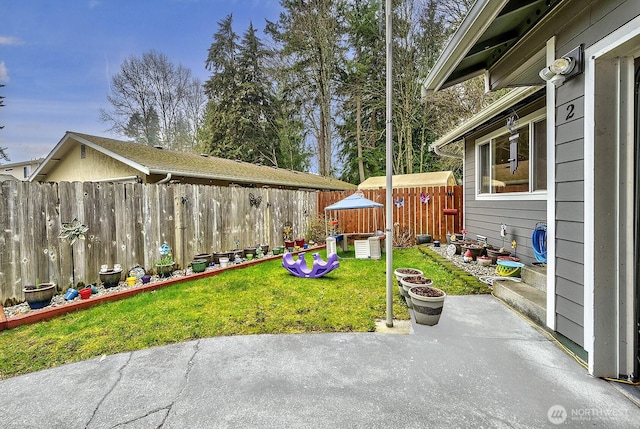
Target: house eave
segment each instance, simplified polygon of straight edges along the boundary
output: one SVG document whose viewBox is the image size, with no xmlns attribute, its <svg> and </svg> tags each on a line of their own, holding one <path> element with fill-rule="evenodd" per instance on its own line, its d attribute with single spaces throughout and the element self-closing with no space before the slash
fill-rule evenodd
<svg viewBox="0 0 640 429">
<path fill-rule="evenodd" d="M 493 21 L 508 2 L 508 0 L 477 0 L 467 14 L 465 18 L 444 49 L 433 68 L 427 77 L 423 85 L 423 90 L 428 93 L 440 90 L 454 70 L 458 66 L 470 49 L 479 39 Z"/>
<path fill-rule="evenodd" d="M 444 135 L 429 146 L 432 151 L 439 150 L 448 145 L 462 139 L 466 134 L 480 126 L 502 112 L 512 107 L 541 90 L 545 86 L 532 86 L 528 87 L 522 87 L 514 89 L 484 109 Z"/>
</svg>

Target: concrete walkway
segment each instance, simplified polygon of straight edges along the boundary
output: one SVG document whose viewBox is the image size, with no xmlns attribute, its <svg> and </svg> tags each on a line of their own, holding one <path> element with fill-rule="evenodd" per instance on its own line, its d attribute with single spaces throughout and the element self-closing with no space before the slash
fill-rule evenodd
<svg viewBox="0 0 640 429">
<path fill-rule="evenodd" d="M 99 358 L 0 381 L 0 428 L 7 428 L 337 428 L 515 428 L 578 427 L 639 428 L 640 410 L 608 382 L 587 376 L 587 371 L 545 336 L 491 296 L 448 297 L 439 326 L 431 327 L 414 325 L 410 336 L 377 333 L 280 335 L 218 337 Z"/>
</svg>

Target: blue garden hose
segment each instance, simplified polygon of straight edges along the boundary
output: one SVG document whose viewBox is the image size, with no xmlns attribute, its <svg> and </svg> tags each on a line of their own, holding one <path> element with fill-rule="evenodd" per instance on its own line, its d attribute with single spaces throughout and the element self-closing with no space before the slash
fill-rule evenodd
<svg viewBox="0 0 640 429">
<path fill-rule="evenodd" d="M 547 263 L 547 237 L 546 230 L 547 232 L 547 227 L 546 223 L 538 223 L 534 229 L 532 236 L 532 246 L 535 258 L 538 262 L 543 263 Z"/>
</svg>

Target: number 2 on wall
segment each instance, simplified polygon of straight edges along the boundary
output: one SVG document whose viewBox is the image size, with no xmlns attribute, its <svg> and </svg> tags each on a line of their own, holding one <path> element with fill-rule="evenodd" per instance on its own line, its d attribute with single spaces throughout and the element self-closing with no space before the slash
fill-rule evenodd
<svg viewBox="0 0 640 429">
<path fill-rule="evenodd" d="M 564 120 L 569 120 L 573 118 L 574 116 L 575 105 L 573 104 L 569 104 L 566 109 L 567 111 L 566 119 Z"/>
</svg>

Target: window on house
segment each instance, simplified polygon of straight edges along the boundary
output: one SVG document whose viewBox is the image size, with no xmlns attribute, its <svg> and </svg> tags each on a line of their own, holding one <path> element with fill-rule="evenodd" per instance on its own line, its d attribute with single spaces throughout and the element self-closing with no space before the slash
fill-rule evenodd
<svg viewBox="0 0 640 429">
<path fill-rule="evenodd" d="M 477 145 L 478 194 L 526 193 L 546 190 L 546 119 L 539 115 L 535 117 L 531 116 L 520 121 L 520 127 L 510 134 L 505 128 L 488 136 Z M 516 156 L 517 166 L 513 172 L 512 156 Z M 517 141 L 517 148 L 510 144 Z"/>
<path fill-rule="evenodd" d="M 30 167 L 28 166 L 24 166 L 23 169 L 23 178 L 28 178 L 30 174 Z"/>
<path fill-rule="evenodd" d="M 80 151 L 81 159 L 85 159 L 86 157 L 86 145 L 82 144 L 80 147 Z"/>
</svg>

